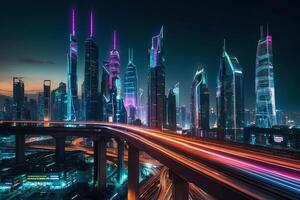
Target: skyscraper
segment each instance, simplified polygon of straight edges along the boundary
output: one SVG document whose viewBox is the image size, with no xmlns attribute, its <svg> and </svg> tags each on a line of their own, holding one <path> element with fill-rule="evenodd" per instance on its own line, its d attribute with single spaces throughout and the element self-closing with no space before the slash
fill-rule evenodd
<svg viewBox="0 0 300 200">
<path fill-rule="evenodd" d="M 109 83 L 110 89 L 114 89 L 116 86 L 116 79 L 119 79 L 120 77 L 120 58 L 119 53 L 117 49 L 117 34 L 116 29 L 113 33 L 113 49 L 110 51 L 109 56 L 109 70 L 110 74 L 109 79 Z"/>
<path fill-rule="evenodd" d="M 146 104 L 145 101 L 146 101 L 145 99 L 144 90 L 141 88 L 139 88 L 138 93 L 138 117 L 141 121 L 143 124 L 147 124 L 147 113 L 146 115 L 147 111 L 145 104 Z"/>
<path fill-rule="evenodd" d="M 38 114 L 37 116 L 38 120 L 44 120 L 44 96 L 43 92 L 39 92 L 38 95 Z"/>
<path fill-rule="evenodd" d="M 38 108 L 37 101 L 34 99 L 30 99 L 28 103 L 28 110 L 29 108 L 30 115 L 29 119 L 32 120 L 37 120 Z"/>
<path fill-rule="evenodd" d="M 126 109 L 124 105 L 124 101 L 122 96 L 121 95 L 121 81 L 120 79 L 116 79 L 115 81 L 116 85 L 116 89 L 113 93 L 113 99 L 112 97 L 113 105 L 113 121 L 119 123 L 117 122 L 126 123 L 127 121 L 127 113 Z"/>
<path fill-rule="evenodd" d="M 51 94 L 51 108 L 51 119 L 53 120 L 62 121 L 66 119 L 67 105 L 67 99 L 66 88 L 66 84 L 62 82 L 59 85 L 59 87 L 52 91 Z"/>
<path fill-rule="evenodd" d="M 152 45 L 149 51 L 149 65 L 148 100 L 148 126 L 152 128 L 161 129 L 163 128 L 164 119 L 165 111 L 164 109 L 165 105 L 165 70 L 163 52 L 163 27 L 161 27 L 160 33 L 156 36 L 152 37 Z"/>
<path fill-rule="evenodd" d="M 180 125 L 182 129 L 186 129 L 187 127 L 186 128 L 187 116 L 187 112 L 185 104 L 184 106 L 183 104 L 180 108 Z"/>
<path fill-rule="evenodd" d="M 276 119 L 275 96 L 274 78 L 273 69 L 273 64 L 272 41 L 272 36 L 267 32 L 264 36 L 263 27 L 261 27 L 261 37 L 258 42 L 256 60 L 256 75 L 255 79 L 256 99 L 256 126 L 263 128 L 270 128 L 274 125 L 276 125 Z"/>
<path fill-rule="evenodd" d="M 22 115 L 24 107 L 24 94 L 25 96 L 24 89 L 24 83 L 22 79 L 24 77 L 13 77 L 13 103 L 14 111 L 15 111 L 13 115 L 13 119 L 17 120 L 21 120 L 22 119 Z"/>
<path fill-rule="evenodd" d="M 109 82 L 109 63 L 108 61 L 104 61 L 102 65 L 102 74 L 101 83 L 100 102 L 100 121 L 108 121 L 110 113 L 111 115 L 112 113 L 112 109 L 111 105 L 109 108 L 111 95 L 110 93 Z"/>
<path fill-rule="evenodd" d="M 192 133 L 195 135 L 199 136 L 203 136 L 203 131 L 208 130 L 209 128 L 209 93 L 208 88 L 207 75 L 203 67 L 201 70 L 197 70 L 194 77 L 192 84 L 191 91 L 191 108 L 190 106 L 191 114 L 191 125 Z"/>
<path fill-rule="evenodd" d="M 125 74 L 124 83 L 124 92 L 125 106 L 128 114 L 128 118 L 129 122 L 130 122 L 134 121 L 136 117 L 137 107 L 137 75 L 136 66 L 133 62 L 133 49 L 131 48 L 129 48 L 129 59 Z"/>
<path fill-rule="evenodd" d="M 176 124 L 180 125 L 181 124 L 180 120 L 181 122 L 180 113 L 180 107 L 179 105 L 180 89 L 179 87 L 180 85 L 178 81 L 173 87 L 173 91 L 175 95 L 176 101 Z"/>
<path fill-rule="evenodd" d="M 127 121 L 127 113 L 124 104 L 123 98 L 121 94 L 121 89 L 120 68 L 120 56 L 117 47 L 117 33 L 115 30 L 113 33 L 113 49 L 110 51 L 109 56 L 109 96 L 109 101 L 106 106 L 108 107 L 106 109 L 108 117 L 108 121 L 119 122 L 126 123 Z"/>
<path fill-rule="evenodd" d="M 173 131 L 176 131 L 177 126 L 176 117 L 177 112 L 176 101 L 176 96 L 174 92 L 174 88 L 173 88 L 169 90 L 169 92 L 167 100 L 167 114 L 168 124 L 168 128 Z"/>
<path fill-rule="evenodd" d="M 51 100 L 50 96 L 51 88 L 51 81 L 49 80 L 44 80 L 43 88 L 44 96 L 44 121 L 50 121 L 51 119 Z"/>
<path fill-rule="evenodd" d="M 68 89 L 67 94 L 68 94 L 67 115 L 67 120 L 72 121 L 76 121 L 78 117 L 79 104 L 78 99 L 78 95 L 77 74 L 77 66 L 78 48 L 76 36 L 75 23 L 75 11 L 73 8 L 72 13 L 72 30 L 70 36 L 70 41 L 69 52 L 67 56 L 68 64 L 68 81 L 67 79 Z"/>
<path fill-rule="evenodd" d="M 84 103 L 85 119 L 89 121 L 91 120 L 93 121 L 98 120 L 99 116 L 98 114 L 100 110 L 99 109 L 98 105 L 99 95 L 99 76 L 98 55 L 98 47 L 94 41 L 93 38 L 94 37 L 93 32 L 93 15 L 91 11 L 90 20 L 90 33 L 88 38 L 86 39 L 85 44 L 85 66 L 84 87 Z"/>
<path fill-rule="evenodd" d="M 220 66 L 217 83 L 217 91 L 216 95 L 217 101 L 217 126 L 225 131 L 225 135 L 226 139 L 235 140 L 240 140 L 242 136 L 240 129 L 244 126 L 244 111 L 243 88 L 243 72 L 238 60 L 236 57 L 228 55 L 225 48 L 225 42 L 224 40 L 223 52 L 220 61 Z"/>
</svg>

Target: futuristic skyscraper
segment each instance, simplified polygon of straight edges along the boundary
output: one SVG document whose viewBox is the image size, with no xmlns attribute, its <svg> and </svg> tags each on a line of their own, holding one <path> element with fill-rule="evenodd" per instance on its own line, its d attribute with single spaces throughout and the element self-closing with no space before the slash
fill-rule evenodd
<svg viewBox="0 0 300 200">
<path fill-rule="evenodd" d="M 116 29 L 113 33 L 113 49 L 110 51 L 109 56 L 109 73 L 110 71 L 109 83 L 110 89 L 114 89 L 116 86 L 116 79 L 119 79 L 120 77 L 120 58 L 119 53 L 117 49 L 117 34 Z"/>
<path fill-rule="evenodd" d="M 168 128 L 173 131 L 176 131 L 177 126 L 176 117 L 176 109 L 177 111 L 176 102 L 176 94 L 174 92 L 174 88 L 171 88 L 169 91 L 169 92 L 167 100 L 167 110 L 168 110 L 167 114 L 168 124 Z"/>
<path fill-rule="evenodd" d="M 50 121 L 51 119 L 51 94 L 50 96 L 51 88 L 51 81 L 49 80 L 44 80 L 43 86 L 44 100 L 44 121 Z"/>
<path fill-rule="evenodd" d="M 235 140 L 240 140 L 241 135 L 241 131 L 239 131 L 244 125 L 244 111 L 243 88 L 243 74 L 242 69 L 236 57 L 228 55 L 225 48 L 225 42 L 224 40 L 223 52 L 220 61 L 220 66 L 217 83 L 217 92 L 216 96 L 217 100 L 217 122 L 218 128 L 224 129 L 226 139 Z"/>
<path fill-rule="evenodd" d="M 102 67 L 102 72 L 101 85 L 100 100 L 99 104 L 100 102 L 99 108 L 100 106 L 100 121 L 108 121 L 109 117 L 109 116 L 112 112 L 112 107 L 110 103 L 110 97 L 111 99 L 109 84 L 109 63 L 108 61 L 104 61 Z"/>
<path fill-rule="evenodd" d="M 195 74 L 191 89 L 191 108 L 190 106 L 191 112 L 191 127 L 193 134 L 199 136 L 203 136 L 203 130 L 208 130 L 209 128 L 209 93 L 208 88 L 207 75 L 203 67 L 201 70 L 197 70 Z"/>
<path fill-rule="evenodd" d="M 124 81 L 124 91 L 125 107 L 127 111 L 128 115 L 128 118 L 129 122 L 134 121 L 136 117 L 137 107 L 137 75 L 136 66 L 133 62 L 133 49 L 131 48 L 129 48 L 129 61 L 126 69 Z"/>
<path fill-rule="evenodd" d="M 116 79 L 116 89 L 114 93 L 113 94 L 113 99 L 112 97 L 113 103 L 113 110 L 114 108 L 113 115 L 113 121 L 119 123 L 119 122 L 124 123 L 128 122 L 127 121 L 127 113 L 126 109 L 124 105 L 124 101 L 122 96 L 121 95 L 121 79 Z"/>
<path fill-rule="evenodd" d="M 67 120 L 70 121 L 76 121 L 78 117 L 79 104 L 78 100 L 78 96 L 77 75 L 77 65 L 78 49 L 76 36 L 75 23 L 75 10 L 72 10 L 72 30 L 70 36 L 70 43 L 69 52 L 67 56 L 68 66 L 68 70 L 67 91 L 67 95 L 68 93 L 67 102 Z"/>
<path fill-rule="evenodd" d="M 66 84 L 62 82 L 59 85 L 59 87 L 52 91 L 51 94 L 51 119 L 54 120 L 62 121 L 65 120 L 67 108 L 67 101 L 66 88 Z"/>
<path fill-rule="evenodd" d="M 99 77 L 98 54 L 98 47 L 94 41 L 93 38 L 94 37 L 93 32 L 93 15 L 91 11 L 90 20 L 90 33 L 88 38 L 86 39 L 85 44 L 85 64 L 84 87 L 84 105 L 85 119 L 94 121 L 99 119 L 99 109 L 98 105 L 99 99 Z"/>
<path fill-rule="evenodd" d="M 263 27 L 261 27 L 261 37 L 258 42 L 256 60 L 256 75 L 255 79 L 256 99 L 256 126 L 263 128 L 270 128 L 274 125 L 276 125 L 276 119 L 275 96 L 274 78 L 273 69 L 273 64 L 272 41 L 272 36 L 268 33 L 264 36 Z"/>
<path fill-rule="evenodd" d="M 25 100 L 24 83 L 22 79 L 24 77 L 13 77 L 13 104 L 14 110 L 13 119 L 16 120 L 20 120 L 23 118 L 24 102 Z"/>
<path fill-rule="evenodd" d="M 152 38 L 152 46 L 149 52 L 149 72 L 148 95 L 148 126 L 152 128 L 162 129 L 163 127 L 165 111 L 165 70 L 163 52 L 163 27 L 161 27 L 160 33 Z"/>
</svg>

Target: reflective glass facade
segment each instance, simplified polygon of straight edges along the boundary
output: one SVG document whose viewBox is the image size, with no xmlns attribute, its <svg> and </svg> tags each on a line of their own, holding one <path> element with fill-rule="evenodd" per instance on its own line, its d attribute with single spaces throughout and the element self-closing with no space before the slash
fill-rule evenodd
<svg viewBox="0 0 300 200">
<path fill-rule="evenodd" d="M 225 45 L 224 43 L 223 52 L 220 61 L 220 66 L 217 83 L 217 92 L 216 96 L 217 100 L 217 126 L 227 132 L 225 134 L 227 139 L 235 140 L 240 138 L 238 137 L 242 137 L 239 130 L 244 127 L 244 110 L 243 87 L 243 72 L 238 60 L 236 57 L 228 55 L 225 49 Z"/>
<path fill-rule="evenodd" d="M 272 41 L 272 37 L 268 33 L 265 37 L 262 30 L 261 39 L 259 40 L 257 48 L 256 65 L 255 87 L 256 93 L 256 126 L 263 128 L 270 128 L 274 125 L 276 125 L 276 119 L 275 96 L 274 78 L 273 69 L 273 64 Z"/>
</svg>

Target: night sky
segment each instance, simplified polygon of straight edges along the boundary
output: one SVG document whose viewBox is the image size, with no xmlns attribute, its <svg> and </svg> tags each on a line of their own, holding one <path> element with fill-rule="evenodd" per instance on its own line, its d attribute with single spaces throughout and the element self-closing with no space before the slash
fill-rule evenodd
<svg viewBox="0 0 300 200">
<path fill-rule="evenodd" d="M 191 84 L 195 71 L 199 65 L 204 66 L 208 72 L 209 86 L 211 97 L 211 107 L 215 107 L 215 93 L 217 72 L 224 38 L 226 39 L 226 47 L 228 53 L 237 57 L 244 71 L 245 81 L 245 102 L 246 108 L 254 108 L 255 102 L 254 80 L 256 47 L 259 36 L 259 26 L 269 24 L 270 32 L 273 38 L 274 70 L 277 108 L 289 111 L 300 111 L 300 70 L 299 51 L 300 43 L 299 2 L 278 0 L 260 1 L 213 1 L 188 0 L 182 1 L 140 1 L 113 0 L 107 1 L 35 1 L 7 0 L 0 3 L 0 93 L 11 94 L 2 90 L 12 91 L 12 76 L 24 76 L 26 90 L 41 90 L 43 79 L 52 79 L 54 88 L 61 81 L 66 82 L 68 44 L 70 28 L 69 24 L 71 7 L 76 7 L 78 15 L 79 67 L 78 65 L 79 88 L 83 80 L 84 60 L 84 41 L 88 34 L 88 28 L 89 10 L 93 10 L 95 14 L 95 41 L 99 45 L 100 63 L 108 58 L 108 53 L 112 46 L 112 32 L 115 28 L 118 32 L 118 42 L 121 58 L 121 70 L 123 74 L 128 61 L 128 48 L 132 47 L 134 51 L 134 60 L 137 67 L 140 87 L 146 90 L 148 64 L 147 49 L 151 47 L 151 37 L 159 32 L 160 26 L 164 25 L 165 35 L 165 57 L 167 91 L 169 87 L 179 81 L 180 85 L 180 104 L 189 105 Z"/>
</svg>

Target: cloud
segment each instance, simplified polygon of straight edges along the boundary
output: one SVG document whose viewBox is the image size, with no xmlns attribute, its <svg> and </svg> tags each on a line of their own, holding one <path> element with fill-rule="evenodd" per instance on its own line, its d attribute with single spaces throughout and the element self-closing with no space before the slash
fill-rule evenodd
<svg viewBox="0 0 300 200">
<path fill-rule="evenodd" d="M 28 58 L 20 58 L 22 59 L 18 59 L 19 64 L 20 63 L 29 64 L 46 65 L 55 65 L 56 63 L 52 61 L 47 60 L 43 60 Z"/>
</svg>

